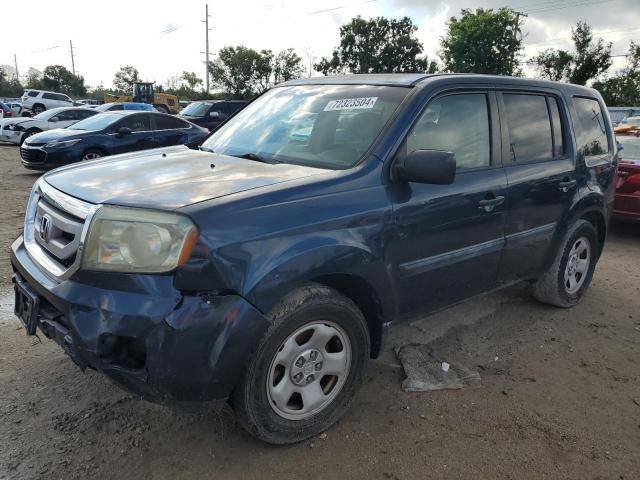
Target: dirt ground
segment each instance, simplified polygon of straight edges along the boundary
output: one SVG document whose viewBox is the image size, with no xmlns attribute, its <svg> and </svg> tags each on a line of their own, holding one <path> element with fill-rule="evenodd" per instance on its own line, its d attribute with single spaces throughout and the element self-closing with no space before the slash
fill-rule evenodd
<svg viewBox="0 0 640 480">
<path fill-rule="evenodd" d="M 369 363 L 366 379 L 346 417 L 321 437 L 290 447 L 271 447 L 253 440 L 234 423 L 232 412 L 185 415 L 132 398 L 95 372 L 83 374 L 52 341 L 28 338 L 11 312 L 9 245 L 20 230 L 27 196 L 36 175 L 25 172 L 19 164 L 17 147 L 0 146 L 0 429 L 0 479 L 96 479 L 127 478 L 166 479 L 182 478 L 215 479 L 277 478 L 334 479 L 638 479 L 640 474 L 640 226 L 614 225 L 590 290 L 581 305 L 567 311 L 537 304 L 523 286 L 478 298 L 435 315 L 394 328 L 382 357 Z M 429 342 L 436 355 L 451 361 L 460 361 L 481 373 L 481 387 L 433 393 L 404 393 L 399 386 L 404 376 L 391 348 L 409 342 Z"/>
</svg>

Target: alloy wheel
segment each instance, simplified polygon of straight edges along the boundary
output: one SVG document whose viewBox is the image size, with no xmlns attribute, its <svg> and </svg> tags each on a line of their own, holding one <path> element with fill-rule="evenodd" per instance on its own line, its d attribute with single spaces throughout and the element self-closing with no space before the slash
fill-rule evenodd
<svg viewBox="0 0 640 480">
<path fill-rule="evenodd" d="M 574 243 L 569 254 L 564 273 L 564 282 L 565 288 L 568 294 L 575 294 L 585 282 L 591 259 L 591 245 L 589 241 L 586 237 L 579 237 Z"/>
</svg>

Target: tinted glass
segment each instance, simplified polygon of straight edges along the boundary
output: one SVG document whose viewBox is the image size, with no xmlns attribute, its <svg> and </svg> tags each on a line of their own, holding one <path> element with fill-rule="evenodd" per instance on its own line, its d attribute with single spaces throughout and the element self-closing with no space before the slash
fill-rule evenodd
<svg viewBox="0 0 640 480">
<path fill-rule="evenodd" d="M 137 114 L 133 115 L 126 116 L 119 124 L 118 122 L 117 128 L 126 127 L 130 128 L 133 132 L 148 131 L 150 130 L 150 120 L 149 115 L 143 114 Z"/>
<path fill-rule="evenodd" d="M 214 104 L 211 109 L 210 112 L 217 112 L 221 114 L 222 115 L 226 115 L 228 111 L 228 110 L 227 106 L 225 102 L 221 102 Z"/>
<path fill-rule="evenodd" d="M 431 102 L 407 137 L 407 153 L 417 150 L 440 150 L 454 152 L 458 170 L 490 166 L 490 133 L 489 114 L 486 95 L 482 94 L 461 94 L 442 97 Z"/>
<path fill-rule="evenodd" d="M 77 118 L 81 120 L 89 117 L 94 115 L 98 113 L 99 112 L 94 111 L 90 111 L 81 110 L 77 111 Z"/>
<path fill-rule="evenodd" d="M 551 125 L 545 97 L 540 95 L 503 94 L 509 130 L 510 140 L 510 148 L 513 161 L 520 162 L 528 162 L 552 159 L 552 140 Z"/>
<path fill-rule="evenodd" d="M 124 110 L 124 108 L 122 104 L 115 104 L 105 109 L 108 111 L 115 111 Z"/>
<path fill-rule="evenodd" d="M 193 102 L 186 107 L 180 111 L 180 114 L 186 116 L 201 117 L 207 114 L 211 105 L 210 103 L 206 102 Z"/>
<path fill-rule="evenodd" d="M 565 152 L 564 147 L 564 129 L 559 110 L 558 100 L 554 97 L 548 97 L 549 110 L 551 117 L 553 133 L 553 148 L 554 158 L 558 158 L 564 156 Z"/>
<path fill-rule="evenodd" d="M 29 97 L 37 97 L 39 93 L 40 92 L 33 91 L 29 91 L 28 94 Z"/>
<path fill-rule="evenodd" d="M 171 116 L 167 115 L 154 115 L 155 123 L 158 130 L 187 128 L 188 124 L 181 120 Z"/>
<path fill-rule="evenodd" d="M 44 99 L 50 99 L 54 100 L 56 99 L 56 95 L 54 94 L 48 93 L 44 93 L 43 96 Z"/>
<path fill-rule="evenodd" d="M 575 97 L 574 102 L 579 124 L 577 137 L 578 147 L 582 152 L 586 156 L 603 154 L 608 152 L 608 143 L 604 117 L 598 101 L 594 99 Z"/>
<path fill-rule="evenodd" d="M 402 87 L 355 85 L 305 85 L 273 88 L 243 109 L 207 140 L 202 148 L 224 154 L 240 156 L 251 153 L 269 160 L 317 166 L 323 168 L 348 168 L 355 165 L 372 144 L 400 103 L 410 90 Z"/>
<path fill-rule="evenodd" d="M 62 111 L 56 114 L 55 117 L 57 117 L 59 121 L 68 121 L 75 120 L 77 119 L 76 112 L 72 110 L 65 110 L 67 111 Z"/>
<path fill-rule="evenodd" d="M 67 128 L 75 130 L 100 131 L 106 128 L 120 120 L 122 116 L 118 114 L 101 113 L 80 121 Z"/>
</svg>

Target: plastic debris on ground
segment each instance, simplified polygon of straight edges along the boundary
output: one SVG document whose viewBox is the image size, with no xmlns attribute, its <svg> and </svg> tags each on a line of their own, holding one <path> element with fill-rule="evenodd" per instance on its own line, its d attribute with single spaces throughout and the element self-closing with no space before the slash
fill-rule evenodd
<svg viewBox="0 0 640 480">
<path fill-rule="evenodd" d="M 471 370 L 461 364 L 436 358 L 432 354 L 428 345 L 410 344 L 396 348 L 396 354 L 401 362 L 407 377 L 402 383 L 403 390 L 407 392 L 423 392 L 450 389 L 461 389 L 467 386 L 478 386 L 481 380 L 479 373 Z"/>
</svg>

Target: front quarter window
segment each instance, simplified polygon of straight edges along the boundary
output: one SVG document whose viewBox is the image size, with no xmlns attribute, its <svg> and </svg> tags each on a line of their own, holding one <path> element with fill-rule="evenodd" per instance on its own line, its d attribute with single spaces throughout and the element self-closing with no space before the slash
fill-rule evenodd
<svg viewBox="0 0 640 480">
<path fill-rule="evenodd" d="M 203 144 L 203 149 L 234 156 L 246 156 L 252 154 L 268 160 L 334 169 L 349 168 L 356 164 L 371 146 L 409 91 L 409 88 L 388 86 L 305 85 L 274 88 L 254 101 L 237 114 Z"/>
</svg>

